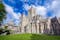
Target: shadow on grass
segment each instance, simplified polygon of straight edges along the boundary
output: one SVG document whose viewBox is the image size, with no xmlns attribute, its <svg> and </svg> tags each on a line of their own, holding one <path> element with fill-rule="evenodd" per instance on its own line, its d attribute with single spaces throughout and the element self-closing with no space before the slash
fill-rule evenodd
<svg viewBox="0 0 60 40">
<path fill-rule="evenodd" d="M 52 35 L 40 34 L 32 34 L 31 39 L 32 40 L 60 40 L 60 36 Z"/>
<path fill-rule="evenodd" d="M 43 39 L 43 37 L 37 34 L 32 34 L 31 39 L 32 40 L 41 40 L 42 37 Z"/>
</svg>

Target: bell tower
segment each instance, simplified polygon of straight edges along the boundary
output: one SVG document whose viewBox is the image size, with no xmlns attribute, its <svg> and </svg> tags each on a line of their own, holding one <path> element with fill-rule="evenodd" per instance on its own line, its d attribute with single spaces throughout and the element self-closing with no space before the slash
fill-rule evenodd
<svg viewBox="0 0 60 40">
<path fill-rule="evenodd" d="M 32 6 L 31 7 L 28 11 L 28 16 L 29 22 L 35 15 L 36 17 L 36 8 Z"/>
<path fill-rule="evenodd" d="M 28 12 L 28 16 L 31 16 L 32 17 L 36 15 L 36 7 L 35 9 L 32 5 Z"/>
</svg>

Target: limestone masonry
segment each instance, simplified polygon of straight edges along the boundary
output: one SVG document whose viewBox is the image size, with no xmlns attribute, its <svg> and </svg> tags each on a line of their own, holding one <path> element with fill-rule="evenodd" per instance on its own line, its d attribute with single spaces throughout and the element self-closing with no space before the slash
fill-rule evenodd
<svg viewBox="0 0 60 40">
<path fill-rule="evenodd" d="M 60 34 L 60 19 L 55 17 L 53 18 L 45 18 L 40 15 L 37 15 L 36 13 L 36 9 L 33 7 L 31 7 L 28 12 L 28 15 L 27 16 L 23 13 L 20 18 L 20 22 L 21 21 L 19 25 L 19 27 L 14 27 L 13 24 L 10 23 L 8 26 L 8 28 L 19 32 L 20 33 L 30 33 L 43 34 Z M 11 25 L 10 26 L 10 24 L 11 24 Z"/>
</svg>

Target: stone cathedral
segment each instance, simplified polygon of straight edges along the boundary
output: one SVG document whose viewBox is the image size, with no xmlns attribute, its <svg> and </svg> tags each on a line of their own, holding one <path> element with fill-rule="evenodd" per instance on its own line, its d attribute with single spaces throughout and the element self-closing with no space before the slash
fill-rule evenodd
<svg viewBox="0 0 60 40">
<path fill-rule="evenodd" d="M 60 35 L 60 18 L 55 17 L 51 18 L 44 18 L 43 16 L 36 14 L 36 8 L 32 7 L 28 10 L 28 15 L 26 16 L 23 12 L 21 15 L 20 20 L 20 24 L 17 26 L 14 25 L 13 21 L 11 21 L 7 23 L 8 29 L 12 30 L 11 34 L 12 32 L 12 34 L 17 33 L 28 33 L 41 34 L 51 34 Z M 3 25 L 2 27 L 4 27 Z M 5 25 L 6 25 L 6 24 L 5 23 Z"/>
<path fill-rule="evenodd" d="M 25 14 L 22 14 L 20 18 L 21 20 L 20 29 L 20 33 L 35 33 L 40 34 L 38 33 L 42 34 L 45 33 L 43 34 L 47 33 L 45 34 L 49 33 L 48 34 L 50 33 L 50 19 L 49 18 L 45 19 L 40 15 L 37 15 L 36 13 L 36 9 L 33 7 L 31 7 L 28 12 L 28 16 L 25 16 Z"/>
</svg>

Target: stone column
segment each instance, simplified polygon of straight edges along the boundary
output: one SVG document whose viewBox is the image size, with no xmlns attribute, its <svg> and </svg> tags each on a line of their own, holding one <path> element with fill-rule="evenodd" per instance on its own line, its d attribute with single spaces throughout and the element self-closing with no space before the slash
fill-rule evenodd
<svg viewBox="0 0 60 40">
<path fill-rule="evenodd" d="M 21 33 L 24 33 L 24 27 L 21 27 Z"/>
<path fill-rule="evenodd" d="M 29 24 L 26 29 L 27 34 L 28 33 L 31 33 L 31 25 Z"/>
<path fill-rule="evenodd" d="M 39 35 L 39 23 L 37 23 L 37 32 Z"/>
<path fill-rule="evenodd" d="M 31 33 L 31 24 L 28 28 L 28 33 Z"/>
<path fill-rule="evenodd" d="M 49 18 L 47 24 L 48 34 L 50 34 L 50 28 L 51 24 L 50 26 L 51 22 Z"/>
<path fill-rule="evenodd" d="M 32 24 L 32 33 L 36 33 L 36 31 L 35 24 Z"/>
<path fill-rule="evenodd" d="M 44 31 L 44 26 L 42 22 L 41 24 L 41 32 L 43 35 Z"/>
</svg>

